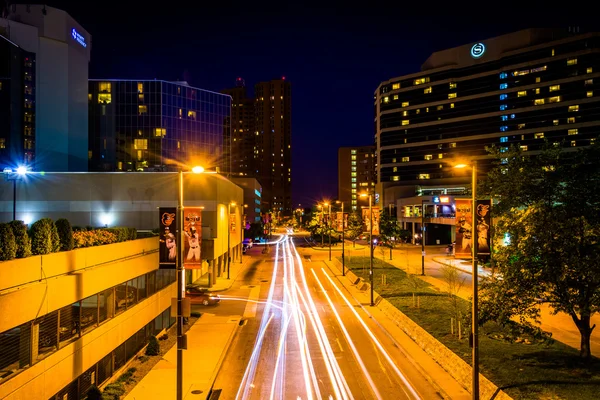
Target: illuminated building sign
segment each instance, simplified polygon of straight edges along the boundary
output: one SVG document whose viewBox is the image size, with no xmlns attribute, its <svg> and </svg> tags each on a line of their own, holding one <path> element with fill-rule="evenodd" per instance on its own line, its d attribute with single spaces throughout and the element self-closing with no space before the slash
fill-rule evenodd
<svg viewBox="0 0 600 400">
<path fill-rule="evenodd" d="M 86 44 L 84 36 L 77 32 L 75 28 L 73 28 L 71 34 L 72 38 L 85 48 L 87 47 L 87 42 Z"/>
<path fill-rule="evenodd" d="M 485 45 L 482 43 L 475 43 L 471 48 L 470 53 L 473 58 L 477 59 L 481 57 L 482 57 L 485 52 Z"/>
<path fill-rule="evenodd" d="M 437 196 L 433 197 L 433 203 L 450 203 L 450 198 L 447 196 L 442 196 L 440 197 Z"/>
</svg>

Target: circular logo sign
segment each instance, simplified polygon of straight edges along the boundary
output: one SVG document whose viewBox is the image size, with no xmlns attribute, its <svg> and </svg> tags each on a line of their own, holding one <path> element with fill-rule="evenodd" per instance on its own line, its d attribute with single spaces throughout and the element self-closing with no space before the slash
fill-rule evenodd
<svg viewBox="0 0 600 400">
<path fill-rule="evenodd" d="M 485 51 L 485 45 L 482 43 L 477 43 L 473 45 L 470 51 L 472 57 L 476 59 L 482 57 Z"/>
<path fill-rule="evenodd" d="M 75 29 L 73 28 L 71 33 L 73 38 L 76 39 L 77 35 L 77 33 Z"/>
</svg>

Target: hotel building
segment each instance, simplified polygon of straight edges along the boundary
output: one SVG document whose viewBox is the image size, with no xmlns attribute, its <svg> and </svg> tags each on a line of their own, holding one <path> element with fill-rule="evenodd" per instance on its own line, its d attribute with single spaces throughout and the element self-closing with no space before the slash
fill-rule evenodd
<svg viewBox="0 0 600 400">
<path fill-rule="evenodd" d="M 350 205 L 352 211 L 356 211 L 358 207 L 368 205 L 368 199 L 360 198 L 360 193 L 374 193 L 376 180 L 375 175 L 376 162 L 375 151 L 375 146 L 360 146 L 356 147 L 342 147 L 338 149 L 338 200 Z"/>
</svg>

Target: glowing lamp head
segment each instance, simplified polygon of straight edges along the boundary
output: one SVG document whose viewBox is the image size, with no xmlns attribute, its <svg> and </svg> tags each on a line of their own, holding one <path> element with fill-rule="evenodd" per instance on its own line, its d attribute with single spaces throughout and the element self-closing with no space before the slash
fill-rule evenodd
<svg viewBox="0 0 600 400">
<path fill-rule="evenodd" d="M 468 167 L 468 165 L 466 164 L 461 164 L 463 163 L 459 164 L 458 164 L 453 167 L 459 169 L 460 169 Z"/>
<path fill-rule="evenodd" d="M 25 175 L 27 172 L 27 168 L 24 166 L 19 166 L 16 171 L 17 173 L 17 174 L 21 175 Z"/>
<path fill-rule="evenodd" d="M 361 192 L 360 197 L 364 197 L 363 198 L 368 196 L 368 194 L 366 193 L 362 193 Z"/>
<path fill-rule="evenodd" d="M 204 168 L 201 166 L 195 166 L 192 168 L 192 172 L 196 174 L 200 174 L 200 173 L 204 172 Z"/>
</svg>

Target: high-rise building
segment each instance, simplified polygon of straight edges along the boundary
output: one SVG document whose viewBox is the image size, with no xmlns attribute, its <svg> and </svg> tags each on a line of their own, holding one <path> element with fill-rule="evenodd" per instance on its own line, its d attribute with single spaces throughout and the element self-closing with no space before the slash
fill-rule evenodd
<svg viewBox="0 0 600 400">
<path fill-rule="evenodd" d="M 27 110 L 23 120 L 24 124 L 11 129 L 10 140 L 15 144 L 12 164 L 24 163 L 33 170 L 46 171 L 87 171 L 88 133 L 88 118 L 87 97 L 88 67 L 91 50 L 91 35 L 65 11 L 43 5 L 25 4 L 13 4 L 8 7 L 7 19 L 0 19 L 0 34 L 26 52 L 35 54 L 35 60 L 29 66 L 29 60 L 25 60 L 23 67 L 30 69 L 25 77 L 27 84 L 22 88 L 32 103 L 24 103 Z M 13 92 L 15 97 L 13 104 L 21 101 L 22 93 Z M 16 134 L 14 129 L 23 131 Z"/>
<path fill-rule="evenodd" d="M 361 206 L 368 205 L 368 200 L 359 198 L 361 193 L 374 193 L 376 180 L 375 173 L 376 165 L 375 146 L 359 146 L 357 147 L 342 147 L 338 149 L 338 200 L 350 205 L 352 210 L 355 211 Z"/>
<path fill-rule="evenodd" d="M 21 165 L 27 165 L 32 167 L 35 159 L 35 92 L 36 84 L 35 63 L 36 57 L 35 53 L 27 52 L 0 34 L 0 167 L 13 169 Z"/>
<path fill-rule="evenodd" d="M 183 164 L 200 165 L 208 169 L 218 168 L 224 174 L 229 173 L 228 147 L 230 142 L 229 125 L 231 102 L 230 96 L 189 86 L 186 82 L 171 82 L 156 80 L 95 80 L 89 80 L 89 171 L 159 171 L 174 169 Z"/>
<path fill-rule="evenodd" d="M 237 87 L 222 91 L 231 95 L 235 105 L 232 117 L 233 136 L 232 145 L 232 174 L 257 178 L 263 189 L 262 202 L 262 210 L 273 212 L 288 216 L 292 214 L 291 179 L 291 83 L 283 78 L 278 80 L 256 83 L 255 88 L 255 95 L 253 99 L 247 98 L 243 80 L 238 77 Z M 252 102 L 253 109 L 246 110 Z"/>
</svg>

